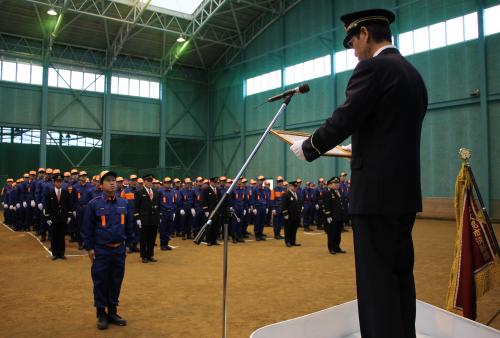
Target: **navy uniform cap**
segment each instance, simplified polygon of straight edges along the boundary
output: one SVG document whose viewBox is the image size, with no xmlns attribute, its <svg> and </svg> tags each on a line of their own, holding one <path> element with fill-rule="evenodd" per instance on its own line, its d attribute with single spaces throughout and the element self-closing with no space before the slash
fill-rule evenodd
<svg viewBox="0 0 500 338">
<path fill-rule="evenodd" d="M 58 174 L 53 175 L 53 180 L 56 181 L 62 181 L 63 179 L 63 177 L 60 173 Z"/>
<path fill-rule="evenodd" d="M 147 174 L 142 177 L 144 181 L 145 180 L 151 180 L 151 182 L 154 178 L 152 174 Z"/>
<path fill-rule="evenodd" d="M 346 34 L 343 43 L 344 47 L 348 49 L 352 48 L 349 43 L 353 36 L 358 32 L 360 27 L 370 24 L 385 24 L 390 25 L 394 21 L 395 17 L 394 13 L 388 10 L 384 9 L 370 9 L 368 10 L 358 11 L 341 16 L 340 20 L 343 21 Z"/>
<path fill-rule="evenodd" d="M 294 181 L 289 181 L 288 184 L 290 185 L 294 185 L 295 187 L 298 183 L 296 180 Z"/>
<path fill-rule="evenodd" d="M 340 179 L 336 176 L 332 177 L 327 181 L 328 184 L 333 183 L 340 183 Z"/>
</svg>

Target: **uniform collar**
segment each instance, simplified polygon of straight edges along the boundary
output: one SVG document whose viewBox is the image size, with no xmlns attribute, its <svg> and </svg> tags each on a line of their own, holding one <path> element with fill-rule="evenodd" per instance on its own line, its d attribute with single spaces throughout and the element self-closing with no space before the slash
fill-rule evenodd
<svg viewBox="0 0 500 338">
<path fill-rule="evenodd" d="M 382 52 L 387 49 L 392 48 L 396 49 L 396 47 L 394 45 L 390 44 L 391 45 L 386 45 L 380 48 L 374 53 L 373 57 L 376 57 L 377 56 Z"/>
<path fill-rule="evenodd" d="M 108 196 L 104 191 L 102 194 L 103 198 L 107 201 L 112 202 L 116 200 L 116 196 L 114 193 L 112 196 Z"/>
</svg>

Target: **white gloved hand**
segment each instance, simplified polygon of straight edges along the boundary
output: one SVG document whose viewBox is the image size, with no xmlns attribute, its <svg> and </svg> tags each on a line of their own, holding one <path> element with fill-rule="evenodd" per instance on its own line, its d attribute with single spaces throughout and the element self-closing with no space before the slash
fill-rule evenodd
<svg viewBox="0 0 500 338">
<path fill-rule="evenodd" d="M 76 211 L 73 211 L 72 213 L 74 218 L 75 217 L 76 219 Z"/>
<path fill-rule="evenodd" d="M 21 208 L 20 207 L 20 203 L 17 203 L 16 206 L 17 209 Z"/>
<path fill-rule="evenodd" d="M 13 209 L 11 210 L 16 211 L 17 207 L 16 209 L 16 206 L 13 206 Z"/>
<path fill-rule="evenodd" d="M 174 212 L 172 220 L 175 221 L 175 214 Z"/>
<path fill-rule="evenodd" d="M 3 208 L 6 209 L 8 208 L 8 205 L 4 203 L 3 204 Z"/>
<path fill-rule="evenodd" d="M 40 203 L 38 205 L 39 210 L 43 210 L 43 205 L 44 204 Z"/>
<path fill-rule="evenodd" d="M 27 202 L 25 201 L 22 202 L 24 208 L 27 208 Z"/>
<path fill-rule="evenodd" d="M 137 220 L 136 223 L 140 230 L 142 228 L 142 224 L 141 220 Z"/>
<path fill-rule="evenodd" d="M 51 220 L 47 220 L 47 223 L 50 227 L 52 225 L 52 221 Z"/>
<path fill-rule="evenodd" d="M 328 223 L 330 223 L 328 224 L 332 223 L 333 220 L 332 217 L 328 217 L 326 218 L 327 222 Z"/>
<path fill-rule="evenodd" d="M 305 160 L 305 157 L 302 149 L 302 145 L 305 140 L 298 140 L 300 141 L 295 141 L 290 147 L 290 149 L 299 160 Z"/>
<path fill-rule="evenodd" d="M 36 204 L 34 200 L 32 200 L 30 201 L 30 205 L 33 209 L 36 205 Z"/>
<path fill-rule="evenodd" d="M 71 221 L 71 219 L 69 216 L 67 219 L 67 223 L 68 225 Z"/>
<path fill-rule="evenodd" d="M 209 217 L 209 212 L 205 212 L 205 217 L 209 218 L 207 217 Z"/>
<path fill-rule="evenodd" d="M 301 212 L 305 211 L 304 210 L 304 207 L 302 205 Z"/>
<path fill-rule="evenodd" d="M 232 206 L 228 209 L 232 212 L 234 212 L 234 208 Z"/>
<path fill-rule="evenodd" d="M 352 152 L 352 144 L 347 144 L 349 145 L 343 146 L 341 144 L 341 148 L 346 151 Z"/>
<path fill-rule="evenodd" d="M 317 210 L 319 210 L 319 206 L 317 203 L 315 206 L 316 211 Z"/>
<path fill-rule="evenodd" d="M 195 217 L 196 213 L 195 209 L 193 208 L 190 209 L 190 210 L 193 217 Z"/>
<path fill-rule="evenodd" d="M 12 205 L 10 205 L 9 208 L 10 210 L 14 210 L 14 206 Z"/>
<path fill-rule="evenodd" d="M 243 216 L 246 216 L 247 212 L 246 210 L 243 210 Z"/>
<path fill-rule="evenodd" d="M 289 216 L 287 215 L 283 217 L 286 221 L 287 220 L 289 219 Z"/>
<path fill-rule="evenodd" d="M 270 213 L 269 212 L 269 209 L 267 207 L 266 209 L 266 214 Z"/>
<path fill-rule="evenodd" d="M 277 214 L 276 210 L 272 210 L 272 215 L 275 216 Z"/>
<path fill-rule="evenodd" d="M 257 209 L 253 209 L 253 214 L 256 215 L 257 215 Z"/>
<path fill-rule="evenodd" d="M 183 216 L 185 215 L 185 212 L 182 208 L 180 211 L 180 215 Z"/>
</svg>

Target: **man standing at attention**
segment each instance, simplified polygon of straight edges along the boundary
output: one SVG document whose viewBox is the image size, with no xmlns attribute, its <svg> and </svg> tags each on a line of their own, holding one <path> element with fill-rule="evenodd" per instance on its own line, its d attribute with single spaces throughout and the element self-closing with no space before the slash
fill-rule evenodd
<svg viewBox="0 0 500 338">
<path fill-rule="evenodd" d="M 372 9 L 348 14 L 340 17 L 345 26 L 346 36 L 343 43 L 346 48 L 353 48 L 359 61 L 347 85 L 345 102 L 306 140 L 295 143 L 290 147 L 298 158 L 313 161 L 352 135 L 351 186 L 349 211 L 353 225 L 359 318 L 362 338 L 415 338 L 416 297 L 413 273 L 414 255 L 411 233 L 417 212 L 422 210 L 420 179 L 420 143 L 422 123 L 427 109 L 427 93 L 425 85 L 419 73 L 399 52 L 391 43 L 390 24 L 396 19 L 392 12 L 382 9 Z M 389 186 L 383 184 L 389 180 L 393 183 Z"/>
</svg>

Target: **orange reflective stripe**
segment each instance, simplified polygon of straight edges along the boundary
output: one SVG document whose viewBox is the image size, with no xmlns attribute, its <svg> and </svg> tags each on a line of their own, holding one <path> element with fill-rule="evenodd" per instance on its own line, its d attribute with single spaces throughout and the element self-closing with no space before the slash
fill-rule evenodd
<svg viewBox="0 0 500 338">
<path fill-rule="evenodd" d="M 125 198 L 126 194 L 125 196 L 125 190 L 122 190 L 120 194 L 120 197 Z"/>
<path fill-rule="evenodd" d="M 81 197 L 81 193 L 79 192 L 77 192 L 77 195 L 78 201 Z"/>
<path fill-rule="evenodd" d="M 163 203 L 166 203 L 166 196 L 163 196 Z"/>
<path fill-rule="evenodd" d="M 106 219 L 105 215 L 101 215 L 101 224 L 104 228 L 106 225 Z"/>
<path fill-rule="evenodd" d="M 172 203 L 175 203 L 175 200 L 173 195 L 172 198 Z"/>
<path fill-rule="evenodd" d="M 125 221 L 125 216 L 122 212 L 121 217 L 121 225 L 124 225 Z"/>
</svg>

